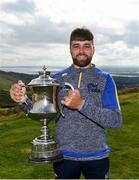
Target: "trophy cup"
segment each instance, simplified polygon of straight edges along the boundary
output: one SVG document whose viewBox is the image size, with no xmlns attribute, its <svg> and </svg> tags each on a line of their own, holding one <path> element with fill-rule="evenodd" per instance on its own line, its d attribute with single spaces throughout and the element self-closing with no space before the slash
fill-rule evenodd
<svg viewBox="0 0 139 180">
<path fill-rule="evenodd" d="M 60 114 L 60 111 L 57 106 L 56 99 L 56 93 L 57 87 L 59 87 L 60 86 L 55 79 L 51 78 L 50 76 L 50 72 L 46 71 L 46 67 L 44 66 L 42 72 L 39 72 L 39 77 L 32 80 L 31 81 L 27 86 L 31 90 L 32 98 L 33 105 L 29 112 L 29 117 L 32 119 L 39 120 L 41 121 L 43 125 L 41 129 L 42 134 L 41 135 L 41 136 L 35 138 L 32 143 L 32 148 L 31 153 L 29 159 L 31 162 L 38 163 L 45 163 L 61 161 L 63 158 L 61 154 L 59 154 L 58 149 L 58 145 L 57 143 L 52 136 L 49 135 L 49 129 L 48 125 L 51 120 L 55 120 Z M 68 82 L 67 85 L 65 82 L 65 86 L 67 86 L 71 89 L 73 89 L 72 84 L 71 86 Z"/>
</svg>

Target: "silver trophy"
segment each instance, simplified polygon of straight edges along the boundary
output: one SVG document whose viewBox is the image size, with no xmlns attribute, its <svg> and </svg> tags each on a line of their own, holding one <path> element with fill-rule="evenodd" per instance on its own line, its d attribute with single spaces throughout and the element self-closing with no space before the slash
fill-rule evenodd
<svg viewBox="0 0 139 180">
<path fill-rule="evenodd" d="M 29 159 L 31 162 L 40 163 L 45 163 L 61 161 L 63 158 L 61 154 L 60 155 L 58 149 L 58 145 L 57 143 L 52 136 L 49 135 L 49 129 L 48 125 L 51 120 L 55 120 L 60 114 L 60 113 L 64 116 L 62 112 L 61 113 L 59 109 L 56 102 L 56 93 L 57 87 L 60 87 L 59 83 L 54 79 L 50 77 L 50 72 L 46 71 L 46 67 L 44 66 L 42 72 L 39 72 L 39 77 L 32 80 L 31 81 L 27 86 L 31 90 L 33 106 L 29 112 L 29 116 L 31 119 L 40 120 L 43 125 L 41 129 L 42 134 L 38 137 L 35 138 L 32 143 L 32 148 L 31 153 Z M 69 83 L 65 83 L 64 87 L 61 88 L 69 87 L 68 88 L 73 90 L 74 88 Z"/>
</svg>

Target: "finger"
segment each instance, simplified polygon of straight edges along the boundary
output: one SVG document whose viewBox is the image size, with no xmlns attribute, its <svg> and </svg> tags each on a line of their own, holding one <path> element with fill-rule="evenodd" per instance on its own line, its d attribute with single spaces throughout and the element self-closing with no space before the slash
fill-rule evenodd
<svg viewBox="0 0 139 180">
<path fill-rule="evenodd" d="M 64 103 L 65 103 L 71 99 L 66 96 L 62 98 L 64 99 L 60 100 Z"/>
<path fill-rule="evenodd" d="M 63 100 L 61 100 L 61 104 L 65 106 L 68 106 L 69 103 Z"/>
<path fill-rule="evenodd" d="M 15 89 L 10 89 L 10 95 L 13 96 L 24 96 L 25 92 L 24 90 L 21 90 L 17 88 L 13 88 Z"/>
<path fill-rule="evenodd" d="M 22 80 L 18 80 L 17 84 L 25 85 L 23 81 Z"/>
<path fill-rule="evenodd" d="M 68 89 L 68 95 L 71 95 L 74 91 L 70 89 L 69 91 Z"/>
<path fill-rule="evenodd" d="M 16 91 L 20 90 L 24 90 L 25 91 L 26 90 L 25 85 L 24 83 L 18 83 L 14 84 L 11 88 L 11 89 Z"/>
<path fill-rule="evenodd" d="M 76 89 L 76 91 L 75 89 L 73 93 L 76 94 L 80 94 L 80 91 Z"/>
<path fill-rule="evenodd" d="M 13 90 L 14 89 L 16 84 L 15 84 L 11 85 L 10 91 L 11 90 Z"/>
<path fill-rule="evenodd" d="M 14 90 L 19 88 L 21 87 L 17 84 L 13 84 L 11 87 L 11 90 Z"/>
<path fill-rule="evenodd" d="M 19 87 L 15 87 L 11 89 L 11 92 L 14 93 L 18 93 L 22 91 L 23 90 Z"/>
<path fill-rule="evenodd" d="M 25 86 L 26 85 L 22 82 L 24 81 L 18 80 L 17 86 L 21 89 L 26 89 Z"/>
<path fill-rule="evenodd" d="M 61 100 L 61 104 L 64 105 L 65 105 L 65 101 L 63 100 Z"/>
<path fill-rule="evenodd" d="M 16 103 L 18 101 L 19 103 L 19 97 L 15 96 L 12 94 L 11 95 L 11 99 L 15 101 Z M 21 99 L 21 98 L 20 97 L 20 99 Z"/>
</svg>

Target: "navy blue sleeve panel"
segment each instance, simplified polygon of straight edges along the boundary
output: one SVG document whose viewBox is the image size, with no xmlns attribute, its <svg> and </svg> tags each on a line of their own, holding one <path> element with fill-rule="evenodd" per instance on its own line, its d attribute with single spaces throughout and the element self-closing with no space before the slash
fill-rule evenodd
<svg viewBox="0 0 139 180">
<path fill-rule="evenodd" d="M 27 114 L 28 114 L 30 110 L 32 107 L 32 101 L 28 98 L 25 102 L 21 103 L 19 103 L 19 106 L 22 111 Z"/>
<path fill-rule="evenodd" d="M 118 98 L 116 86 L 111 76 L 109 75 L 107 75 L 107 79 L 105 88 L 103 93 L 102 100 L 102 104 L 104 108 L 115 109 L 120 110 L 120 107 Z"/>
<path fill-rule="evenodd" d="M 89 100 L 91 99 L 87 98 L 86 98 L 83 105 L 79 111 L 79 112 L 93 122 L 94 122 L 97 124 L 98 124 L 104 128 L 109 128 L 116 129 L 121 127 L 122 123 L 122 118 L 120 110 L 117 99 L 116 90 L 113 79 L 112 79 L 110 75 L 107 75 L 107 80 L 103 95 L 102 96 L 102 108 L 95 105 L 95 103 Z"/>
</svg>

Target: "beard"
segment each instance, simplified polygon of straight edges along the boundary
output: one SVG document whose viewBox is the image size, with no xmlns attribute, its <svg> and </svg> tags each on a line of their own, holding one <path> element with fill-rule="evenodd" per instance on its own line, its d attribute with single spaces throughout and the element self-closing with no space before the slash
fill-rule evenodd
<svg viewBox="0 0 139 180">
<path fill-rule="evenodd" d="M 77 55 L 76 58 L 73 58 L 72 56 L 73 61 L 73 65 L 74 64 L 80 67 L 85 67 L 91 63 L 92 57 L 91 55 L 90 57 L 86 55 L 82 55 L 85 56 L 81 58 L 81 55 Z"/>
</svg>

